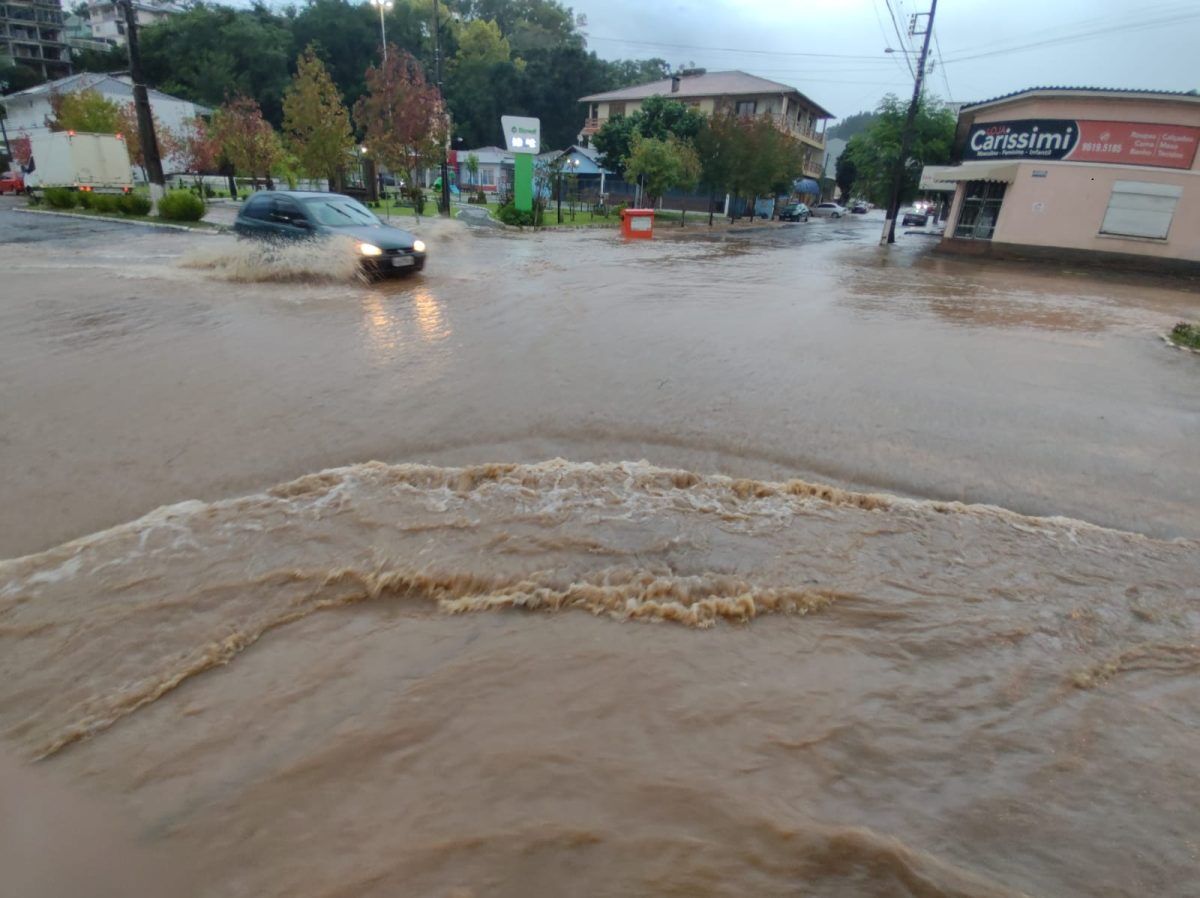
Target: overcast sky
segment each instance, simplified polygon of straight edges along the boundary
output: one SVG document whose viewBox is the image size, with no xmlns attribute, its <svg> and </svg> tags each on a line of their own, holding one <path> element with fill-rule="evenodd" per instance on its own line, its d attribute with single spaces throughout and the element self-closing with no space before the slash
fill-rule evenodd
<svg viewBox="0 0 1200 898">
<path fill-rule="evenodd" d="M 714 70 L 738 69 L 792 85 L 840 117 L 871 107 L 888 91 L 911 97 L 912 79 L 901 53 L 885 54 L 885 47 L 900 48 L 886 0 L 565 0 L 578 14 L 586 14 L 588 45 L 603 58 L 664 58 L 673 65 L 692 63 Z M 927 83 L 932 92 L 955 101 L 981 100 L 1036 84 L 1190 90 L 1200 87 L 1200 0 L 939 0 L 934 30 L 945 66 L 938 61 Z M 929 10 L 929 0 L 889 0 L 906 41 L 917 51 L 920 39 L 907 36 L 908 15 Z M 836 54 L 839 59 L 805 54 Z M 1037 42 L 1043 46 L 1018 49 Z"/>
</svg>

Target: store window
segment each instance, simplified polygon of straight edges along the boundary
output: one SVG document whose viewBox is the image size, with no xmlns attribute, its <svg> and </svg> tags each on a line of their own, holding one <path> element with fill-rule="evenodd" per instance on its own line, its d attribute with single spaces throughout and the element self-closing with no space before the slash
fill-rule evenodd
<svg viewBox="0 0 1200 898">
<path fill-rule="evenodd" d="M 993 235 L 1007 185 L 1001 182 L 971 181 L 966 184 L 965 193 L 954 236 L 958 238 L 971 239 L 991 239 Z"/>
<path fill-rule="evenodd" d="M 739 116 L 753 116 L 756 112 L 756 100 L 747 100 L 745 101 L 738 101 L 736 107 L 736 114 Z"/>
<path fill-rule="evenodd" d="M 1148 182 L 1117 181 L 1114 185 L 1106 213 L 1100 230 L 1101 234 L 1158 239 L 1167 238 L 1182 190 L 1180 186 Z"/>
</svg>

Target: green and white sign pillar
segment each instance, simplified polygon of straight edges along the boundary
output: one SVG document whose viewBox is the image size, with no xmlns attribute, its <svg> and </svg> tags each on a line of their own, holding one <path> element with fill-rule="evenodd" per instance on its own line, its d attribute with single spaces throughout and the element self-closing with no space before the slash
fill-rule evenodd
<svg viewBox="0 0 1200 898">
<path fill-rule="evenodd" d="M 514 154 L 514 183 L 513 187 L 514 205 L 518 210 L 531 211 L 533 207 L 533 156 L 529 154 Z"/>
<path fill-rule="evenodd" d="M 514 180 L 513 187 L 514 205 L 518 210 L 529 211 L 533 209 L 533 189 L 534 159 L 541 150 L 540 131 L 540 120 L 536 118 L 515 116 L 502 116 L 501 122 L 507 149 L 514 154 Z"/>
</svg>

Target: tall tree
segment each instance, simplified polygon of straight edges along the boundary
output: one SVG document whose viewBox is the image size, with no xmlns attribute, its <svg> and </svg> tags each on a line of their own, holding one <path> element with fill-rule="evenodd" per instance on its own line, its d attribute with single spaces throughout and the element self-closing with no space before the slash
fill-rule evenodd
<svg viewBox="0 0 1200 898">
<path fill-rule="evenodd" d="M 199 186 L 203 175 L 216 172 L 221 165 L 221 148 L 209 123 L 202 117 L 196 117 L 186 122 L 180 136 L 180 146 L 179 155 L 186 171 L 193 173 Z"/>
<path fill-rule="evenodd" d="M 475 19 L 460 28 L 458 53 L 448 66 L 447 101 L 456 124 L 456 133 L 469 147 L 494 142 L 498 129 L 500 116 L 510 111 L 513 104 L 516 84 L 525 67 L 524 60 L 511 58 L 511 47 L 495 21 Z"/>
<path fill-rule="evenodd" d="M 309 46 L 297 61 L 297 72 L 284 98 L 284 130 L 286 143 L 296 159 L 300 171 L 310 178 L 327 178 L 331 189 L 335 186 L 347 155 L 353 148 L 354 144 L 349 115 L 327 70 L 317 55 L 313 46 Z"/>
<path fill-rule="evenodd" d="M 47 122 L 48 127 L 55 131 L 71 131 L 114 134 L 121 130 L 122 124 L 121 106 L 105 97 L 98 90 L 86 89 L 67 93 L 52 93 L 50 99 L 51 115 Z"/>
<path fill-rule="evenodd" d="M 626 164 L 626 177 L 640 179 L 648 201 L 647 206 L 652 209 L 666 191 L 674 189 L 688 190 L 695 186 L 701 174 L 701 165 L 696 153 L 689 143 L 672 135 L 665 138 L 646 137 L 635 135 Z"/>
<path fill-rule="evenodd" d="M 856 178 L 853 189 L 864 194 L 879 206 L 888 200 L 907 114 L 907 104 L 893 95 L 887 95 L 876 108 L 876 118 L 867 130 L 851 141 L 842 153 L 847 162 L 855 167 Z M 923 98 L 919 106 L 914 128 L 914 137 L 908 157 L 905 161 L 901 195 L 901 202 L 909 202 L 918 192 L 920 172 L 924 165 L 948 163 L 953 143 L 957 117 L 937 99 Z"/>
<path fill-rule="evenodd" d="M 739 140 L 741 133 L 737 117 L 729 113 L 719 113 L 706 120 L 693 142 L 701 168 L 700 183 L 708 190 L 710 207 L 709 224 L 713 222 L 713 201 L 717 193 L 724 193 L 728 189 L 734 167 L 743 162 L 739 158 L 740 147 Z"/>
<path fill-rule="evenodd" d="M 410 190 L 417 189 L 417 173 L 441 157 L 447 136 L 444 104 L 436 87 L 427 82 L 422 67 L 413 56 L 393 45 L 389 45 L 386 62 L 368 69 L 366 78 L 368 93 L 359 99 L 354 108 L 355 121 L 364 133 L 369 153 L 394 172 L 404 172 Z"/>
<path fill-rule="evenodd" d="M 624 170 L 625 160 L 630 156 L 635 136 L 664 140 L 671 136 L 688 143 L 698 135 L 705 124 L 705 116 L 697 110 L 678 101 L 661 96 L 652 96 L 644 101 L 639 109 L 629 115 L 610 118 L 592 140 L 601 153 L 600 165 L 620 175 Z"/>
<path fill-rule="evenodd" d="M 231 96 L 247 96 L 255 98 L 268 120 L 276 124 L 282 122 L 282 98 L 289 79 L 288 65 L 292 57 L 292 34 L 289 20 L 273 12 L 265 4 L 257 3 L 248 9 L 236 9 L 199 0 L 189 8 L 141 31 L 142 65 L 149 82 L 163 91 L 215 107 Z"/>
<path fill-rule="evenodd" d="M 272 172 L 283 159 L 283 148 L 277 133 L 265 119 L 259 106 L 253 99 L 246 97 L 234 97 L 214 112 L 211 127 L 212 138 L 220 149 L 222 157 L 230 164 L 236 173 L 257 179 L 263 177 L 269 188 L 272 184 Z"/>
<path fill-rule="evenodd" d="M 124 138 L 131 163 L 142 169 L 143 179 L 147 179 L 144 148 L 138 123 L 136 108 L 132 102 L 120 106 L 118 129 Z M 156 116 L 152 114 L 153 126 L 160 157 L 165 161 L 177 156 L 181 148 L 181 138 L 171 129 L 163 125 Z"/>
</svg>

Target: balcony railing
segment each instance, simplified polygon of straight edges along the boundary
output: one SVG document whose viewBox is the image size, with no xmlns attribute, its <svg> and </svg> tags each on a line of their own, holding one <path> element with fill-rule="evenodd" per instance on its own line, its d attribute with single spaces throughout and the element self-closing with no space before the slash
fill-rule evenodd
<svg viewBox="0 0 1200 898">
<path fill-rule="evenodd" d="M 587 136 L 595 133 L 600 130 L 604 123 L 608 119 L 603 119 L 596 117 L 586 118 L 580 133 Z"/>
</svg>

